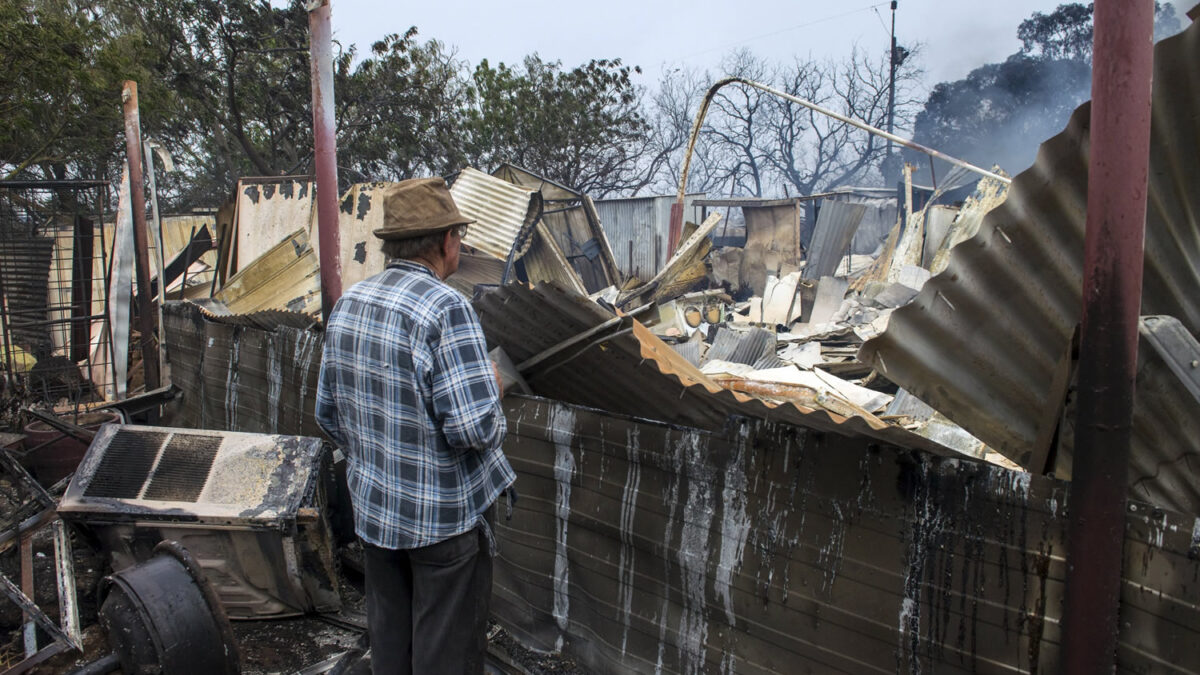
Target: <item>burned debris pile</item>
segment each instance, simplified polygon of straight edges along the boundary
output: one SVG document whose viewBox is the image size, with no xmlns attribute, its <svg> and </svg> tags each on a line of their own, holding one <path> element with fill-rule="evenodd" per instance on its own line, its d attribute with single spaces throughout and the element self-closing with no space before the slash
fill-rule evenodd
<svg viewBox="0 0 1200 675">
<path fill-rule="evenodd" d="M 505 645 L 571 658 L 589 672 L 788 672 L 799 662 L 815 670 L 1054 672 L 1060 669 L 1077 359 L 1087 137 L 1084 111 L 1044 146 L 1037 164 L 1011 181 L 953 171 L 926 188 L 908 167 L 896 188 L 845 188 L 785 199 L 710 199 L 704 194 L 599 200 L 513 165 L 447 176 L 453 199 L 471 223 L 451 285 L 472 301 L 506 385 L 507 455 L 519 476 L 512 516 L 497 520 L 493 656 L 510 672 L 523 672 Z M 322 350 L 322 265 L 337 259 L 344 288 L 376 274 L 387 264 L 372 233 L 382 225 L 384 183 L 355 184 L 338 200 L 339 251 L 322 258 L 313 178 L 242 178 L 229 202 L 209 212 L 156 219 L 150 301 L 136 300 L 128 189 L 106 213 L 106 184 L 0 185 L 0 280 L 5 434 L 0 455 L 0 587 L 12 606 L 0 613 L 4 672 L 111 672 L 331 672 L 365 665 L 361 556 L 348 525 L 344 456 L 317 427 L 312 411 Z M 1196 642 L 1200 600 L 1200 493 L 1196 474 L 1200 387 L 1196 271 L 1200 266 L 1196 196 L 1188 188 L 1198 145 L 1193 97 L 1177 97 L 1173 83 L 1190 81 L 1200 33 L 1194 27 L 1158 46 L 1146 259 L 1118 659 L 1123 669 L 1200 671 Z M 160 649 L 176 618 L 195 625 L 182 654 Z M 173 617 L 147 587 L 193 598 Z"/>
</svg>

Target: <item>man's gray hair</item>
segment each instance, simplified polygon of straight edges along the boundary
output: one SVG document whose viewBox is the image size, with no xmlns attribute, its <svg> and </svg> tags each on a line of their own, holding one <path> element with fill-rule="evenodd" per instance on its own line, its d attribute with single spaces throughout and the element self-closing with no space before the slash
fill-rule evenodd
<svg viewBox="0 0 1200 675">
<path fill-rule="evenodd" d="M 381 245 L 381 250 L 387 259 L 412 259 L 420 257 L 437 257 L 446 232 L 444 230 L 423 236 L 406 239 L 390 240 L 384 240 Z M 467 225 L 458 225 L 451 229 L 461 238 L 466 235 Z"/>
<path fill-rule="evenodd" d="M 381 250 L 387 259 L 412 259 L 420 257 L 437 257 L 439 249 L 444 239 L 445 231 L 441 231 L 409 239 L 384 240 L 381 245 Z"/>
</svg>

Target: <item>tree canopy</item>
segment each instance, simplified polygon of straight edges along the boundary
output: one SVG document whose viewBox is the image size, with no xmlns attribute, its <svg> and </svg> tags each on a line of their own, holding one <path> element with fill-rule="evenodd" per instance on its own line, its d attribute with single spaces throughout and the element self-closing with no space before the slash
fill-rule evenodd
<svg viewBox="0 0 1200 675">
<path fill-rule="evenodd" d="M 935 85 L 914 124 L 914 140 L 984 167 L 996 164 L 1014 174 L 1032 164 L 1039 144 L 1063 129 L 1072 111 L 1090 97 L 1093 4 L 1072 3 L 1060 5 L 1051 13 L 1036 12 L 1018 26 L 1017 35 L 1023 44 L 1020 50 L 1002 62 L 985 65 L 973 70 L 964 79 Z M 1162 37 L 1180 29 L 1173 5 L 1156 3 L 1155 36 Z M 928 163 L 924 156 L 908 150 L 908 161 Z"/>
</svg>

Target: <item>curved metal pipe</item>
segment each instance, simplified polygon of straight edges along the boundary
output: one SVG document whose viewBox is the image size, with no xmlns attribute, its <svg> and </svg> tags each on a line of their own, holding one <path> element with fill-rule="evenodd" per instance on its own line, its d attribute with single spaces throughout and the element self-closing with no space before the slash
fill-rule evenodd
<svg viewBox="0 0 1200 675">
<path fill-rule="evenodd" d="M 677 241 L 677 234 L 682 228 L 682 212 L 691 160 L 697 139 L 712 100 L 720 89 L 732 83 L 738 83 L 755 88 L 882 137 L 898 144 L 1006 184 L 1011 183 L 1011 179 L 1000 175 L 910 140 L 846 116 L 812 102 L 748 79 L 739 77 L 728 77 L 718 81 L 711 86 L 697 112 L 685 154 L 676 201 L 672 208 L 670 228 L 671 235 L 670 250 L 672 254 Z"/>
</svg>

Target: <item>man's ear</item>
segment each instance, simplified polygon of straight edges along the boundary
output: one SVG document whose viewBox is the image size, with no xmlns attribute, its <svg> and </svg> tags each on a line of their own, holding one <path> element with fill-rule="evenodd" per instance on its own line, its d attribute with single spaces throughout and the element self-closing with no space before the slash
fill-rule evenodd
<svg viewBox="0 0 1200 675">
<path fill-rule="evenodd" d="M 443 258 L 448 258 L 458 245 L 458 243 L 454 235 L 454 229 L 453 227 L 446 230 L 443 235 L 441 251 Z"/>
</svg>

